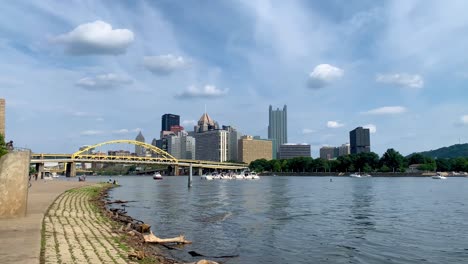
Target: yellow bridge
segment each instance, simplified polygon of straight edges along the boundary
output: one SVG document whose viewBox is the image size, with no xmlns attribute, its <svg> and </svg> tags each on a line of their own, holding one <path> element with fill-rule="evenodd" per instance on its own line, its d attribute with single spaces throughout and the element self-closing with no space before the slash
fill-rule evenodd
<svg viewBox="0 0 468 264">
<path fill-rule="evenodd" d="M 165 151 L 146 143 L 133 140 L 114 140 L 96 144 L 71 154 L 53 154 L 33 153 L 31 156 L 31 164 L 36 164 L 39 172 L 42 172 L 45 163 L 54 162 L 66 164 L 66 176 L 76 176 L 76 163 L 105 163 L 128 164 L 157 164 L 173 166 L 174 168 L 175 175 L 178 175 L 179 168 L 182 167 L 198 168 L 200 172 L 204 168 L 227 170 L 239 170 L 246 169 L 248 165 L 241 163 L 233 163 L 209 161 L 177 159 Z M 132 155 L 124 156 L 119 156 L 107 155 L 103 153 L 94 154 L 90 154 L 90 151 L 95 149 L 98 147 L 112 144 L 128 144 L 138 146 L 150 152 L 152 156 L 136 156 Z"/>
</svg>

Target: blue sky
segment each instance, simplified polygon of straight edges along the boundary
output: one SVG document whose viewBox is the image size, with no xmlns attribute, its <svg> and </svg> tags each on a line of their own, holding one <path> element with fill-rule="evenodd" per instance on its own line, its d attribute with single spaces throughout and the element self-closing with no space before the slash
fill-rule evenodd
<svg viewBox="0 0 468 264">
<path fill-rule="evenodd" d="M 288 141 L 294 143 L 311 143 L 314 158 L 322 145 L 340 145 L 349 141 L 349 131 L 358 126 L 372 127 L 371 149 L 379 154 L 392 147 L 405 154 L 468 141 L 468 62 L 466 48 L 468 44 L 468 1 L 445 1 L 417 0 L 387 1 L 249 1 L 52 1 L 11 1 L 3 3 L 0 13 L 0 96 L 7 99 L 7 138 L 36 152 L 73 152 L 83 145 L 114 139 L 134 138 L 138 130 L 142 131 L 148 141 L 159 135 L 161 114 L 177 113 L 189 131 L 206 107 L 210 116 L 221 124 L 234 126 L 244 134 L 267 136 L 268 106 L 281 107 L 288 104 Z"/>
</svg>

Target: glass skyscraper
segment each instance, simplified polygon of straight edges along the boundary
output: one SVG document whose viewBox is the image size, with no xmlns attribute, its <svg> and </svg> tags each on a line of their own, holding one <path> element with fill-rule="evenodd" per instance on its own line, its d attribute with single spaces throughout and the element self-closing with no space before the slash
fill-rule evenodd
<svg viewBox="0 0 468 264">
<path fill-rule="evenodd" d="M 285 104 L 282 111 L 278 108 L 275 110 L 273 110 L 271 104 L 269 107 L 269 118 L 268 135 L 268 139 L 271 139 L 273 142 L 273 158 L 276 159 L 279 148 L 282 144 L 288 143 L 287 138 L 287 107 Z"/>
<path fill-rule="evenodd" d="M 161 131 L 170 131 L 172 126 L 179 126 L 180 124 L 180 117 L 179 115 L 171 114 L 164 114 L 162 117 Z"/>
<path fill-rule="evenodd" d="M 357 128 L 351 131 L 350 132 L 350 150 L 351 154 L 356 154 L 364 152 L 366 153 L 370 152 L 370 130 L 362 127 L 357 127 Z"/>
</svg>

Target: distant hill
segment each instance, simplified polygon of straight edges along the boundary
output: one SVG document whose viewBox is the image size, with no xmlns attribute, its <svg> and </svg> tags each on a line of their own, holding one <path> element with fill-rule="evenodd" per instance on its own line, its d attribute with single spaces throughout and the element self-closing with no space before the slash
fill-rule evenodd
<svg viewBox="0 0 468 264">
<path fill-rule="evenodd" d="M 449 158 L 464 157 L 468 157 L 468 143 L 464 143 L 466 144 L 456 144 L 448 147 L 444 147 L 434 150 L 419 152 L 422 155 L 434 158 Z"/>
</svg>

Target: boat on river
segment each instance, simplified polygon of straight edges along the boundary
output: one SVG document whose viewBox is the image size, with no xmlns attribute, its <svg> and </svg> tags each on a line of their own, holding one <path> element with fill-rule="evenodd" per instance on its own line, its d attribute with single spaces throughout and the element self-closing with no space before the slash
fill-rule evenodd
<svg viewBox="0 0 468 264">
<path fill-rule="evenodd" d="M 158 172 L 157 172 L 153 175 L 153 179 L 156 180 L 162 180 L 163 179 L 162 175 Z"/>
<path fill-rule="evenodd" d="M 438 173 L 437 175 L 432 176 L 432 179 L 446 179 L 448 178 Z"/>
<path fill-rule="evenodd" d="M 360 174 L 356 173 L 353 173 L 349 175 L 350 177 L 357 178 L 361 178 L 362 176 Z"/>
</svg>

